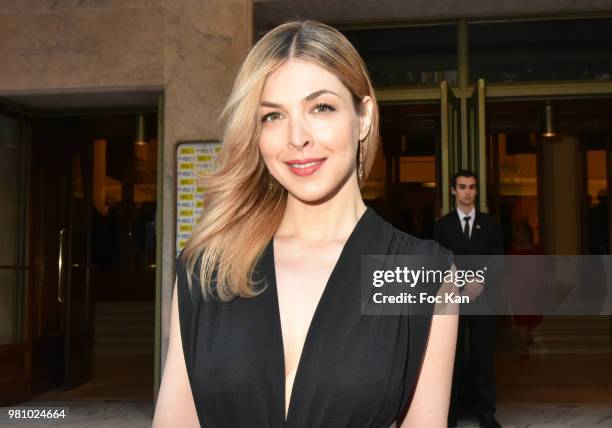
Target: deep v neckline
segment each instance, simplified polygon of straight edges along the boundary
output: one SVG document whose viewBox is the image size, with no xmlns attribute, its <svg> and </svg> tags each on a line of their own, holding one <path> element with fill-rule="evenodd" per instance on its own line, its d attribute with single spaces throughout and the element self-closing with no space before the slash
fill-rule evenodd
<svg viewBox="0 0 612 428">
<path fill-rule="evenodd" d="M 285 416 L 286 396 L 286 383 L 287 381 L 285 359 L 285 347 L 284 343 L 280 312 L 280 308 L 276 277 L 276 270 L 274 244 L 274 236 L 268 245 L 271 246 L 270 268 L 274 305 L 276 309 L 275 314 L 275 333 L 276 337 L 280 342 L 281 361 L 282 399 L 282 414 L 284 425 L 289 421 L 290 416 L 295 413 L 294 404 L 296 393 L 298 390 L 301 377 L 303 377 L 303 366 L 304 360 L 308 358 L 309 345 L 312 340 L 312 334 L 313 328 L 319 320 L 321 311 L 327 296 L 330 292 L 330 285 L 334 280 L 340 265 L 346 258 L 352 244 L 366 220 L 372 208 L 366 207 L 343 246 L 341 251 L 327 280 L 322 293 L 318 301 L 308 326 L 304 341 L 297 364 L 286 413 Z"/>
</svg>

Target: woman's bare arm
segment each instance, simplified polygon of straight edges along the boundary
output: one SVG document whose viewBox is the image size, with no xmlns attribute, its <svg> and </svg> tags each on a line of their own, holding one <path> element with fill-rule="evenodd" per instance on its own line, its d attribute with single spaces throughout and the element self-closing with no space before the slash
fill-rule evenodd
<svg viewBox="0 0 612 428">
<path fill-rule="evenodd" d="M 179 321 L 177 290 L 177 284 L 175 283 L 172 302 L 169 343 L 168 351 L 164 369 L 153 421 L 153 428 L 177 427 L 200 427 L 188 377 L 183 352 Z"/>
<path fill-rule="evenodd" d="M 458 325 L 458 304 L 436 304 L 435 313 L 433 317 L 423 363 L 418 379 L 415 393 L 406 416 L 402 423 L 400 428 L 425 427 L 447 427 L 450 398 Z M 453 283 L 444 283 L 437 295 L 441 295 L 458 290 Z M 455 265 L 450 268 L 455 272 Z"/>
</svg>

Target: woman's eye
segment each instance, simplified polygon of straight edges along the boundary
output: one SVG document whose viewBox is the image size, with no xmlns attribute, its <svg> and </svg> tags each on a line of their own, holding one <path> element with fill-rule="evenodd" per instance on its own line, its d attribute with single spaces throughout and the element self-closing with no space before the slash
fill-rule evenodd
<svg viewBox="0 0 612 428">
<path fill-rule="evenodd" d="M 272 112 L 263 116 L 261 120 L 263 122 L 267 122 L 276 120 L 280 118 L 280 113 L 276 112 Z"/>
<path fill-rule="evenodd" d="M 315 106 L 315 111 L 320 112 L 322 112 L 335 111 L 335 110 L 331 105 L 324 103 L 320 103 Z"/>
</svg>

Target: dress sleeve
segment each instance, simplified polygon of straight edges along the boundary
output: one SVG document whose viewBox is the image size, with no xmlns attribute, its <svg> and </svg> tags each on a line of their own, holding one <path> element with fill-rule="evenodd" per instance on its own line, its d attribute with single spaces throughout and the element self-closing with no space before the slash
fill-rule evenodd
<svg viewBox="0 0 612 428">
<path fill-rule="evenodd" d="M 411 305 L 414 309 L 409 318 L 409 331 L 410 353 L 407 369 L 409 373 L 417 373 L 414 379 L 411 379 L 409 383 L 411 397 L 414 393 L 419 373 L 424 358 L 433 316 L 434 304 L 420 304 L 415 306 Z M 423 240 L 418 243 L 415 253 L 427 256 L 429 268 L 434 269 L 438 269 L 444 272 L 451 267 L 453 260 L 453 253 L 433 240 Z M 423 285 L 423 290 L 429 295 L 436 295 L 443 282 Z"/>
<path fill-rule="evenodd" d="M 201 283 L 199 279 L 199 262 L 194 267 L 195 274 L 190 278 L 183 260 L 183 255 L 182 251 L 176 261 L 176 282 L 181 339 L 187 372 L 191 389 L 193 394 L 195 384 L 194 375 L 194 363 L 198 321 L 202 302 L 202 298 Z M 203 420 L 203 411 L 200 404 L 194 394 L 194 401 L 199 420 Z M 188 280 L 191 279 L 191 287 Z"/>
<path fill-rule="evenodd" d="M 434 248 L 433 253 L 435 254 L 438 264 L 439 268 L 445 270 L 450 268 L 453 262 L 454 256 L 451 250 L 450 250 L 438 243 L 434 242 Z"/>
<path fill-rule="evenodd" d="M 445 272 L 451 268 L 453 261 L 453 254 L 452 252 L 435 241 L 431 240 L 425 240 L 421 242 L 421 248 L 418 253 L 426 255 L 429 259 L 428 268 L 433 269 L 442 273 L 442 281 L 434 283 L 430 283 L 423 285 L 426 289 L 421 291 L 425 291 L 430 295 L 436 295 L 438 292 L 444 281 Z M 433 311 L 433 304 L 431 309 Z"/>
<path fill-rule="evenodd" d="M 198 296 L 200 293 L 199 282 L 192 278 L 192 283 L 190 288 L 187 271 L 183 261 L 183 253 L 181 253 L 177 259 L 176 264 L 176 281 L 178 304 L 180 329 L 183 350 L 187 371 L 191 382 L 192 379 L 192 364 L 193 360 L 196 328 L 200 302 Z"/>
</svg>

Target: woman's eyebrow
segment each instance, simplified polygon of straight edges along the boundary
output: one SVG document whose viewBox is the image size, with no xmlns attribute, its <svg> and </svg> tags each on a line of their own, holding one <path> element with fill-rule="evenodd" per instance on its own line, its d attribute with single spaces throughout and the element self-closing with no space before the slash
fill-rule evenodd
<svg viewBox="0 0 612 428">
<path fill-rule="evenodd" d="M 333 91 L 325 89 L 323 89 L 314 92 L 303 98 L 304 101 L 309 101 L 315 99 L 319 96 L 327 93 L 332 94 L 340 98 L 339 94 Z M 280 104 L 268 101 L 261 101 L 260 106 L 263 107 L 276 108 L 280 108 L 283 106 Z"/>
<path fill-rule="evenodd" d="M 338 97 L 340 97 L 340 95 L 333 91 L 325 89 L 323 89 L 314 92 L 304 98 L 304 100 L 309 101 L 314 99 L 323 94 L 328 93 L 335 95 Z"/>
<path fill-rule="evenodd" d="M 281 106 L 281 105 L 276 103 L 265 101 L 261 101 L 260 105 L 263 107 L 278 108 L 282 107 Z"/>
</svg>

